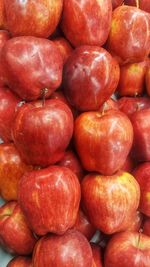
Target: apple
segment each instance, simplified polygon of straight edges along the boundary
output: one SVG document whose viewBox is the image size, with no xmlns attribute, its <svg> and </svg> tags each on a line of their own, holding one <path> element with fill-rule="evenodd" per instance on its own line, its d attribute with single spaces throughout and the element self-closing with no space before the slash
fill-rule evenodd
<svg viewBox="0 0 150 267">
<path fill-rule="evenodd" d="M 19 153 L 18 152 L 13 143 L 8 143 L 10 144 L 0 144 L 0 194 L 2 198 L 8 201 L 11 200 L 17 200 L 18 186 L 20 180 L 23 175 L 27 172 L 31 171 L 33 168 L 32 166 L 28 165 L 25 164 L 20 157 Z"/>
<path fill-rule="evenodd" d="M 125 162 L 121 169 L 122 170 L 126 172 L 132 173 L 132 172 L 136 166 L 136 163 L 133 159 L 130 154 L 127 156 L 127 157 Z"/>
<path fill-rule="evenodd" d="M 132 267 L 140 267 L 138 266 L 149 267 L 150 265 L 150 237 L 147 236 L 143 234 L 134 232 L 122 232 L 124 233 L 119 233 L 113 236 L 108 245 L 106 249 L 105 258 L 105 267 L 127 267 L 125 266 Z"/>
<path fill-rule="evenodd" d="M 66 62 L 68 58 L 71 54 L 73 50 L 73 49 L 69 43 L 66 39 L 62 37 L 58 37 L 58 38 L 53 39 L 53 41 L 59 50 L 62 56 L 64 64 Z"/>
<path fill-rule="evenodd" d="M 28 36 L 23 36 L 10 39 L 5 44 L 2 49 L 1 59 L 1 63 L 3 68 L 4 76 L 7 82 L 7 86 L 11 88 L 12 91 L 19 95 L 22 99 L 29 100 L 34 100 L 40 98 L 42 98 L 43 94 L 47 97 L 49 97 L 53 91 L 57 89 L 60 86 L 62 78 L 62 68 L 63 66 L 62 57 L 58 49 L 55 44 L 51 41 L 46 39 Z"/>
<path fill-rule="evenodd" d="M 24 175 L 20 181 L 18 197 L 21 207 L 30 225 L 34 232 L 38 235 L 44 235 L 49 232 L 61 234 L 65 233 L 68 229 L 73 227 L 76 221 L 79 208 L 80 200 L 80 185 L 77 176 L 68 168 L 60 166 L 51 166 L 41 170 L 35 170 L 31 172 Z"/>
<path fill-rule="evenodd" d="M 135 7 L 123 5 L 113 11 L 113 15 L 111 24 L 111 28 L 107 42 L 107 47 L 110 53 L 117 57 L 118 61 L 122 64 L 129 63 L 135 63 L 144 61 L 148 55 L 150 51 L 150 17 L 148 13 L 141 10 Z"/>
<path fill-rule="evenodd" d="M 150 108 L 142 110 L 140 110 L 133 113 L 130 117 L 132 124 L 134 133 L 134 137 L 132 151 L 132 155 L 136 161 L 150 161 L 150 151 L 149 147 L 150 143 L 150 134 L 149 136 L 150 128 Z"/>
<path fill-rule="evenodd" d="M 7 264 L 7 267 L 32 267 L 32 259 L 28 257 L 20 256 L 18 256 L 14 258 Z"/>
<path fill-rule="evenodd" d="M 88 240 L 92 240 L 91 239 L 94 235 L 96 231 L 95 227 L 90 223 L 87 217 L 83 211 L 81 210 L 83 209 L 79 209 L 79 210 L 78 214 L 77 219 L 73 228 L 76 230 L 77 230 L 83 234 Z"/>
<path fill-rule="evenodd" d="M 148 162 L 144 163 L 143 163 L 138 166 L 137 167 L 134 171 L 133 174 L 140 186 L 141 195 L 140 200 L 139 210 L 143 213 L 148 216 L 150 216 L 150 174 L 149 176 L 150 170 L 150 163 Z"/>
<path fill-rule="evenodd" d="M 101 250 L 100 246 L 97 245 L 93 243 L 90 244 L 91 246 L 93 256 L 93 260 L 94 262 L 92 267 L 103 267 L 102 262 Z"/>
<path fill-rule="evenodd" d="M 111 175 L 121 168 L 124 164 L 129 153 L 132 145 L 133 139 L 133 131 L 132 126 L 130 121 L 125 114 L 119 111 L 115 110 L 110 110 L 103 113 L 99 112 L 86 112 L 79 115 L 75 121 L 74 138 L 75 146 L 83 166 L 87 171 L 96 171 L 101 173 L 104 175 Z"/>
<path fill-rule="evenodd" d="M 82 203 L 90 221 L 96 228 L 100 230 L 106 234 L 111 234 L 122 231 L 126 230 L 131 223 L 131 219 L 135 213 L 138 207 L 140 198 L 140 189 L 139 185 L 134 177 L 130 174 L 122 171 L 118 171 L 118 172 L 111 176 L 103 176 L 98 173 L 91 173 L 86 176 L 83 180 L 81 184 L 82 199 Z"/>
<path fill-rule="evenodd" d="M 5 43 L 10 39 L 10 35 L 8 31 L 4 30 L 0 30 L 0 57 L 1 57 L 1 51 Z M 1 59 L 0 60 L 0 87 L 5 85 L 6 81 L 3 73 L 3 68 L 2 66 Z M 1 11 L 1 3 L 3 3 L 3 1 L 1 0 L 0 5 L 0 13 Z M 1 14 L 0 16 L 1 17 Z M 0 19 L 1 21 L 1 18 Z"/>
<path fill-rule="evenodd" d="M 73 117 L 71 111 L 67 105 L 61 101 L 56 99 L 52 99 L 48 101 L 48 104 L 39 106 L 34 106 L 34 103 L 32 104 L 25 105 L 20 108 L 13 124 L 12 135 L 14 143 L 22 158 L 27 164 L 36 165 L 40 165 L 44 167 L 55 163 L 59 161 L 63 158 L 65 151 L 71 139 L 73 132 Z"/>
<path fill-rule="evenodd" d="M 47 38 L 49 35 L 53 33 L 57 26 L 59 22 L 62 10 L 63 0 L 44 0 L 28 1 L 5 0 L 4 3 L 5 3 L 5 7 L 7 26 L 9 30 L 13 36 L 34 36 Z"/>
<path fill-rule="evenodd" d="M 0 207 L 0 242 L 3 247 L 8 251 L 13 254 L 26 255 L 32 253 L 34 247 L 37 240 L 34 235 L 31 231 L 25 218 L 20 207 L 16 201 L 12 201 L 7 203 Z"/>
<path fill-rule="evenodd" d="M 112 0 L 112 5 L 113 9 L 117 8 L 118 6 L 123 5 L 121 4 L 125 1 L 123 0 Z"/>
<path fill-rule="evenodd" d="M 148 236 L 150 237 L 150 218 L 148 217 L 146 218 L 145 218 L 143 226 L 143 233 Z"/>
<path fill-rule="evenodd" d="M 141 231 L 141 229 L 143 221 L 143 214 L 141 212 L 137 211 L 136 211 L 133 217 L 127 230 L 133 232 L 133 231 L 137 232 Z"/>
<path fill-rule="evenodd" d="M 6 17 L 4 3 L 5 0 L 1 0 L 0 3 L 0 29 L 5 29 L 6 27 Z"/>
<path fill-rule="evenodd" d="M 150 67 L 149 67 L 146 72 L 146 89 L 149 96 L 150 96 Z"/>
<path fill-rule="evenodd" d="M 141 9 L 145 11 L 150 13 L 150 7 L 149 0 L 124 0 L 124 1 L 126 5 L 136 6 Z"/>
<path fill-rule="evenodd" d="M 146 96 L 142 96 L 144 97 L 123 97 L 118 100 L 118 108 L 128 116 L 130 117 L 130 115 L 131 115 L 135 112 L 140 110 L 150 108 L 150 98 Z"/>
<path fill-rule="evenodd" d="M 62 267 L 72 267 L 70 266 L 77 267 L 92 267 L 92 253 L 90 245 L 86 238 L 79 232 L 74 230 L 71 230 L 61 236 L 53 235 L 48 235 L 41 238 L 38 242 L 34 250 L 33 257 L 33 267 L 45 267 L 49 266 Z"/>
<path fill-rule="evenodd" d="M 105 112 L 106 110 L 110 110 L 115 109 L 113 110 L 118 110 L 118 101 L 115 100 L 111 98 L 110 98 L 105 102 L 104 103 L 99 109 L 100 112 Z"/>
<path fill-rule="evenodd" d="M 126 64 L 120 67 L 120 78 L 117 90 L 120 96 L 137 96 L 142 94 L 144 90 L 145 82 L 146 64 L 146 62 L 139 62 L 141 63 Z"/>
<path fill-rule="evenodd" d="M 116 89 L 118 84 L 120 71 L 118 63 L 112 57 L 105 49 L 95 46 L 81 46 L 73 51 L 71 55 L 68 59 L 64 67 L 63 80 L 64 92 L 71 105 L 75 106 L 78 110 L 83 111 L 96 110 L 113 94 Z"/>
<path fill-rule="evenodd" d="M 109 32 L 111 23 L 112 13 L 112 5 L 111 0 L 86 0 L 82 1 L 70 0 L 64 0 L 64 3 L 61 23 L 61 27 L 66 37 L 74 47 L 85 45 L 95 45 L 102 46 L 106 42 Z"/>
</svg>

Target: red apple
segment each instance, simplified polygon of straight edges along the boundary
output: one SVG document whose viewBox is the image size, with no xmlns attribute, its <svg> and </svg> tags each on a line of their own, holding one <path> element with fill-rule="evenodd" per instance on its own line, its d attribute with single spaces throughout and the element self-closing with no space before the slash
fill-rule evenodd
<svg viewBox="0 0 150 267">
<path fill-rule="evenodd" d="M 112 11 L 112 5 L 111 0 L 86 0 L 82 1 L 72 0 L 64 0 L 63 12 L 62 16 L 61 27 L 66 37 L 70 42 L 75 47 L 83 45 L 95 45 L 102 46 L 106 42 L 109 32 L 111 23 Z"/>
<path fill-rule="evenodd" d="M 134 136 L 132 152 L 133 157 L 138 161 L 150 161 L 150 148 L 149 150 L 150 142 L 150 134 L 149 136 L 150 130 L 150 108 L 148 109 L 140 110 L 133 113 L 130 117 L 133 126 Z"/>
<path fill-rule="evenodd" d="M 117 57 L 120 63 L 135 63 L 140 62 L 145 60 L 148 55 L 150 51 L 150 18 L 148 13 L 141 10 L 135 7 L 123 5 L 113 11 L 113 15 L 111 27 L 107 44 L 108 45 L 108 49 L 111 53 Z"/>
<path fill-rule="evenodd" d="M 136 211 L 134 215 L 133 217 L 132 215 L 132 219 L 129 226 L 127 230 L 130 231 L 131 231 L 134 232 L 132 231 L 138 232 L 140 231 L 142 224 L 143 220 L 143 216 L 141 212 L 137 211 Z"/>
<path fill-rule="evenodd" d="M 31 231 L 28 226 L 28 224 L 22 212 L 22 211 L 16 201 L 12 201 L 5 204 L 1 207 L 0 208 L 0 242 L 3 247 L 10 252 L 13 253 L 21 255 L 27 255 L 31 253 L 34 247 L 37 240 Z"/>
<path fill-rule="evenodd" d="M 147 162 L 140 165 L 134 170 L 133 174 L 138 182 L 140 186 L 141 193 L 140 202 L 139 208 L 141 212 L 148 216 L 150 216 L 150 163 Z"/>
<path fill-rule="evenodd" d="M 129 153 L 128 157 L 127 157 L 125 162 L 121 169 L 122 170 L 126 172 L 132 173 L 133 169 L 136 167 L 136 163 L 132 158 L 130 154 Z"/>
<path fill-rule="evenodd" d="M 45 105 L 36 107 L 33 103 L 26 105 L 22 106 L 19 110 L 18 114 L 15 119 L 12 133 L 14 142 L 21 156 L 27 164 L 46 166 L 53 164 L 59 161 L 63 158 L 65 151 L 71 139 L 73 131 L 73 117 L 71 111 L 67 105 L 61 101 L 56 99 L 52 99 Z"/>
<path fill-rule="evenodd" d="M 26 217 L 34 232 L 39 235 L 44 235 L 49 232 L 58 234 L 62 234 L 74 225 L 76 221 L 79 207 L 80 199 L 80 185 L 77 176 L 69 169 L 65 167 L 57 166 L 51 166 L 45 169 L 39 170 L 35 170 L 23 176 L 20 182 L 19 193 L 19 202 L 24 213 Z"/>
<path fill-rule="evenodd" d="M 11 200 L 17 200 L 18 186 L 20 179 L 25 173 L 33 169 L 32 166 L 26 165 L 22 160 L 18 152 L 13 143 L 8 143 L 10 144 L 0 144 L 0 194 L 2 198 L 8 201 Z"/>
<path fill-rule="evenodd" d="M 107 234 L 111 234 L 125 230 L 126 230 L 131 223 L 131 219 L 135 213 L 137 209 L 139 204 L 140 194 L 140 190 L 139 185 L 133 176 L 125 172 L 120 171 L 111 176 L 102 176 L 97 173 L 92 173 L 86 176 L 83 180 L 81 184 L 82 196 L 82 202 L 89 219 L 92 224 L 98 229 Z"/>
<path fill-rule="evenodd" d="M 72 105 L 73 105 L 78 109 L 82 111 L 97 110 L 113 93 L 116 89 L 118 84 L 119 78 L 119 67 L 115 59 L 104 49 L 99 47 L 91 46 L 81 46 L 73 51 L 71 55 L 68 59 L 64 67 L 64 74 L 63 78 L 64 90 L 66 96 Z"/>
<path fill-rule="evenodd" d="M 121 4 L 125 1 L 123 0 L 112 0 L 112 4 L 113 8 L 114 9 L 121 5 L 123 5 Z"/>
<path fill-rule="evenodd" d="M 150 108 L 150 98 L 146 96 L 142 97 L 123 97 L 118 100 L 118 108 L 128 116 L 130 117 L 130 115 L 131 115 L 135 112 L 139 110 Z"/>
<path fill-rule="evenodd" d="M 110 110 L 115 109 L 113 110 L 118 110 L 118 101 L 115 100 L 111 98 L 110 98 L 105 102 L 104 103 L 100 108 L 99 111 L 101 112 L 105 112 L 106 110 Z"/>
<path fill-rule="evenodd" d="M 105 175 L 111 175 L 122 167 L 130 151 L 132 145 L 133 137 L 133 131 L 131 123 L 127 116 L 121 112 L 116 110 L 110 110 L 103 113 L 97 112 L 86 112 L 77 117 L 75 123 L 74 136 L 75 146 L 79 156 L 82 164 L 85 169 L 89 171 L 97 171 Z"/>
<path fill-rule="evenodd" d="M 148 236 L 150 237 L 150 218 L 146 217 L 148 218 L 145 218 L 143 226 L 143 233 Z"/>
<path fill-rule="evenodd" d="M 60 19 L 60 17 L 62 10 L 63 0 L 44 0 L 28 1 L 5 0 L 5 7 L 7 26 L 9 30 L 13 36 L 19 36 L 23 35 L 42 37 L 46 38 L 51 34 L 53 33 Z"/>
<path fill-rule="evenodd" d="M 58 38 L 54 39 L 53 40 L 53 41 L 59 50 L 62 56 L 63 60 L 64 64 L 68 58 L 71 54 L 73 50 L 73 49 L 69 43 L 65 38 L 61 37 Z"/>
<path fill-rule="evenodd" d="M 87 240 L 80 232 L 76 231 L 68 231 L 68 232 L 61 236 L 52 235 L 48 235 L 40 239 L 35 248 L 33 255 L 33 267 L 45 267 L 49 266 L 62 267 L 92 267 L 92 253 L 90 245 Z"/>
<path fill-rule="evenodd" d="M 7 265 L 7 267 L 32 267 L 32 259 L 28 257 L 20 256 L 13 258 Z"/>
<path fill-rule="evenodd" d="M 150 5 L 149 0 L 124 0 L 125 4 L 128 5 L 134 6 L 138 7 L 143 10 L 150 13 Z"/>
<path fill-rule="evenodd" d="M 5 0 L 1 0 L 0 3 L 0 29 L 5 29 L 6 27 L 6 16 L 5 12 L 4 3 Z"/>
<path fill-rule="evenodd" d="M 77 219 L 73 228 L 77 230 L 83 234 L 88 240 L 92 240 L 91 239 L 94 235 L 96 231 L 95 227 L 90 223 L 87 217 L 81 209 L 80 209 L 78 213 Z"/>
<path fill-rule="evenodd" d="M 92 252 L 93 256 L 93 260 L 94 262 L 92 267 L 103 267 L 102 262 L 101 250 L 99 246 L 93 243 L 91 243 Z"/>
<path fill-rule="evenodd" d="M 150 96 L 150 67 L 149 67 L 146 72 L 146 89 L 149 96 Z"/>
<path fill-rule="evenodd" d="M 63 66 L 62 57 L 57 47 L 52 41 L 45 39 L 28 36 L 24 36 L 22 37 L 18 37 L 8 40 L 2 49 L 2 53 L 1 60 L 5 79 L 7 80 L 7 86 L 11 88 L 11 90 L 18 94 L 22 98 L 28 100 L 34 100 L 43 96 L 43 90 L 46 97 L 50 96 L 52 92 L 60 86 L 62 77 L 62 68 Z"/>
<path fill-rule="evenodd" d="M 149 267 L 150 265 L 150 237 L 147 236 L 143 234 L 134 232 L 122 232 L 124 233 L 119 233 L 113 236 L 108 245 L 106 249 L 105 258 L 105 267 Z"/>
<path fill-rule="evenodd" d="M 146 62 L 139 62 L 141 63 L 127 64 L 126 64 L 120 68 L 120 78 L 118 86 L 118 92 L 120 96 L 135 96 L 140 95 L 142 94 L 144 90 L 145 80 L 146 66 Z"/>
<path fill-rule="evenodd" d="M 16 113 L 19 103 L 22 100 L 14 94 L 8 89 L 3 87 L 0 87 L 0 137 L 5 143 L 12 141 L 11 130 Z"/>
<path fill-rule="evenodd" d="M 0 30 L 0 53 L 1 55 L 1 51 L 4 45 L 10 38 L 10 33 L 9 35 L 8 31 L 2 30 Z M 1 62 L 1 58 L 0 60 L 0 86 L 4 86 L 6 82 L 3 71 L 2 63 Z M 0 13 L 1 11 L 1 4 L 3 1 L 1 0 L 0 5 Z M 1 17 L 0 19 L 1 21 Z"/>
</svg>

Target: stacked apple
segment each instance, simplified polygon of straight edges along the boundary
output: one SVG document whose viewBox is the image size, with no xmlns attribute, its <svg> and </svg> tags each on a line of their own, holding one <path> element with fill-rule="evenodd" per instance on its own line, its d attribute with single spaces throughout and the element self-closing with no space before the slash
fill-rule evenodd
<svg viewBox="0 0 150 267">
<path fill-rule="evenodd" d="M 0 209 L 0 243 L 3 248 L 15 256 L 6 266 L 10 267 L 124 267 L 150 267 L 150 261 L 150 97 L 150 12 L 150 1 L 94 0 L 37 0 L 29 1 L 1 0 L 0 7 L 0 135 L 2 142 L 0 146 L 0 195 L 6 202 Z"/>
</svg>

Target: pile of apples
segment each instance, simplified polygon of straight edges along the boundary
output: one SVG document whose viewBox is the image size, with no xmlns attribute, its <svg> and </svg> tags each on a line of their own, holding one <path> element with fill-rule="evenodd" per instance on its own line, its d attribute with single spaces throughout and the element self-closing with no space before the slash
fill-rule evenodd
<svg viewBox="0 0 150 267">
<path fill-rule="evenodd" d="M 19 0 L 0 0 L 0 137 L 3 141 L 0 145 L 0 196 L 6 201 L 0 208 L 0 243 L 3 248 L 15 256 L 6 267 L 145 267 L 150 267 L 150 79 L 150 0 Z"/>
</svg>

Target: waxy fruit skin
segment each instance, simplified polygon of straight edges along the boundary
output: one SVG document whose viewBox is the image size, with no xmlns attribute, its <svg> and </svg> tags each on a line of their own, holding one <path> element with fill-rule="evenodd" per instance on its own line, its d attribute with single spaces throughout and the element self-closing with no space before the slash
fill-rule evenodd
<svg viewBox="0 0 150 267">
<path fill-rule="evenodd" d="M 7 267 L 32 267 L 32 259 L 29 257 L 18 256 L 18 257 L 13 258 L 7 265 Z"/>
</svg>

